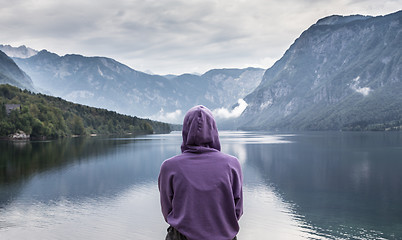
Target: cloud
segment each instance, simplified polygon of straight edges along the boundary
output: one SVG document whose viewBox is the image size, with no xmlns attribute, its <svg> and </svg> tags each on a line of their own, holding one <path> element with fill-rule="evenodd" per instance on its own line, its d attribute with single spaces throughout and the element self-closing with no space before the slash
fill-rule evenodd
<svg viewBox="0 0 402 240">
<path fill-rule="evenodd" d="M 382 15 L 400 10 L 402 0 L 330 0 L 326 1 L 310 0 L 193 0 L 165 0 L 161 1 L 149 0 L 105 0 L 91 1 L 71 0 L 67 1 L 53 0 L 18 0 L 12 1 L 0 0 L 0 44 L 10 44 L 14 46 L 24 45 L 38 50 L 45 49 L 58 54 L 76 53 L 88 56 L 102 56 L 111 57 L 139 71 L 150 70 L 158 74 L 180 74 L 186 72 L 204 72 L 213 68 L 238 67 L 250 66 L 267 68 L 280 58 L 299 35 L 320 18 L 334 14 L 351 15 L 349 14 Z"/>
<path fill-rule="evenodd" d="M 248 105 L 243 99 L 239 99 L 238 102 L 238 106 L 237 106 L 231 111 L 225 108 L 219 108 L 212 111 L 215 118 L 219 119 L 223 119 L 236 118 L 240 116 L 246 108 Z"/>
<path fill-rule="evenodd" d="M 367 96 L 372 90 L 370 88 L 366 87 L 362 88 L 358 88 L 354 89 L 355 91 L 363 95 L 363 96 Z"/>
<path fill-rule="evenodd" d="M 364 96 L 366 96 L 373 90 L 368 87 L 361 87 L 357 86 L 360 84 L 360 76 L 359 76 L 354 79 L 353 79 L 351 84 L 349 84 L 350 88 L 356 92 L 362 94 Z"/>
<path fill-rule="evenodd" d="M 181 123 L 183 119 L 182 111 L 178 109 L 173 112 L 165 112 L 163 108 L 158 112 L 158 113 L 148 118 L 159 121 L 164 122 L 170 123 L 177 124 Z"/>
</svg>

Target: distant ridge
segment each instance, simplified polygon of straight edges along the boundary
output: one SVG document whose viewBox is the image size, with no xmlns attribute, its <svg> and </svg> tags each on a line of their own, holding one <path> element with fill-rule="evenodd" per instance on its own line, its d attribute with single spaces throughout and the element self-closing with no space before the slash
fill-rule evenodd
<svg viewBox="0 0 402 240">
<path fill-rule="evenodd" d="M 73 102 L 115 111 L 125 114 L 149 118 L 172 123 L 181 123 L 183 115 L 190 107 L 200 104 L 205 105 L 212 109 L 219 108 L 231 108 L 238 100 L 254 90 L 261 80 L 265 70 L 256 68 L 236 69 L 217 69 L 211 70 L 201 76 L 192 74 L 184 74 L 179 76 L 171 75 L 166 77 L 144 73 L 131 68 L 110 58 L 102 57 L 87 57 L 75 54 L 69 54 L 62 56 L 43 50 L 29 58 L 14 58 L 16 63 L 31 76 L 36 88 L 42 92 L 66 99 Z"/>
<path fill-rule="evenodd" d="M 331 16 L 325 17 L 321 19 L 319 19 L 315 25 L 331 25 L 344 24 L 349 23 L 355 21 L 366 20 L 374 17 L 370 16 L 357 15 L 345 16 L 337 15 L 333 15 Z"/>
<path fill-rule="evenodd" d="M 31 48 L 27 47 L 24 45 L 22 45 L 18 47 L 13 47 L 10 45 L 1 45 L 0 43 L 0 50 L 2 51 L 10 57 L 13 58 L 13 57 L 24 58 L 28 58 L 33 56 L 37 54 L 38 52 L 38 51 Z"/>
</svg>

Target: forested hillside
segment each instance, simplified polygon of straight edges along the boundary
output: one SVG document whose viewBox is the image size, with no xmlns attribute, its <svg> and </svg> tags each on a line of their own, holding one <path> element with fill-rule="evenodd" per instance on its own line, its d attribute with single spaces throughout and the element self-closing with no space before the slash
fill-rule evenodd
<svg viewBox="0 0 402 240">
<path fill-rule="evenodd" d="M 25 90 L 12 86 L 4 84 L 0 86 L 0 136 L 7 136 L 21 130 L 28 134 L 33 138 L 54 138 L 75 135 L 106 134 L 139 134 L 162 133 L 170 132 L 170 125 L 165 123 L 158 122 L 120 114 L 103 109 L 90 107 L 65 101 L 63 99 L 40 94 L 35 94 Z M 7 113 L 6 108 L 6 104 L 19 104 L 21 107 Z"/>
</svg>

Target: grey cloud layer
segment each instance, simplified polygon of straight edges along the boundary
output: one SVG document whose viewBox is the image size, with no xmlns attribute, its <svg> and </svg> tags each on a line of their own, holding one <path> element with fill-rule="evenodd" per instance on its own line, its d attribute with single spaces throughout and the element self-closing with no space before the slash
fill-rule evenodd
<svg viewBox="0 0 402 240">
<path fill-rule="evenodd" d="M 352 1 L 348 0 L 331 0 L 327 1 L 309 0 L 224 0 L 217 1 L 205 0 L 172 0 L 154 1 L 148 0 L 136 1 L 120 0 L 108 1 L 104 0 L 92 1 L 73 0 L 67 1 L 50 0 L 10 1 L 0 0 L 0 43 L 16 45 L 23 44 L 40 50 L 44 48 L 59 54 L 78 53 L 85 55 L 98 55 L 111 57 L 139 70 L 151 70 L 158 73 L 202 72 L 214 67 L 238 67 L 255 66 L 267 68 L 278 59 L 301 32 L 322 17 L 334 14 L 368 14 L 372 15 L 385 14 L 397 11 L 402 5 L 402 0 L 389 0 L 385 1 L 369 0 Z"/>
</svg>

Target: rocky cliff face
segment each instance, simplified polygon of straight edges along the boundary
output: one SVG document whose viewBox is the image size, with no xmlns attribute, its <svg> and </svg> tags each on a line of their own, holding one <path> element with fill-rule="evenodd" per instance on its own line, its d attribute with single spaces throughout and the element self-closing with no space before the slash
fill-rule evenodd
<svg viewBox="0 0 402 240">
<path fill-rule="evenodd" d="M 402 11 L 382 17 L 352 16 L 345 17 L 339 16 L 332 16 L 320 20 L 303 33 L 286 52 L 283 57 L 265 72 L 262 82 L 245 100 L 249 104 L 239 120 L 239 127 L 245 129 L 288 130 L 307 130 L 340 129 L 358 124 L 371 124 L 382 123 L 402 119 Z"/>
<path fill-rule="evenodd" d="M 29 76 L 22 71 L 11 58 L 7 56 L 4 52 L 0 51 L 0 84 L 8 84 L 16 86 L 20 88 L 29 90 L 33 91 L 36 89 L 34 89 L 32 81 Z"/>
<path fill-rule="evenodd" d="M 253 91 L 260 83 L 265 70 L 256 68 L 248 68 L 244 69 L 217 69 L 211 70 L 200 76 L 188 74 L 180 75 L 172 80 L 177 84 L 178 95 L 179 94 L 184 96 L 183 102 L 187 102 L 185 108 L 189 108 L 197 104 L 201 104 L 209 107 L 210 109 L 221 108 L 221 107 L 231 109 L 238 99 L 241 99 Z"/>
</svg>

